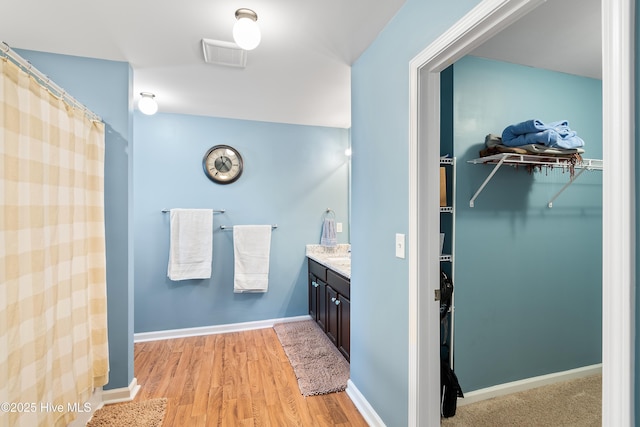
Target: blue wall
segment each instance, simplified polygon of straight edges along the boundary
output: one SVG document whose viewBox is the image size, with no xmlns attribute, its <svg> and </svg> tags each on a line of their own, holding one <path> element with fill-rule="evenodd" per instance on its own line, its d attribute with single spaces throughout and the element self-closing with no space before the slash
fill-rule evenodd
<svg viewBox="0 0 640 427">
<path fill-rule="evenodd" d="M 484 146 L 484 136 L 491 133 L 500 135 L 507 125 L 534 118 L 547 122 L 565 119 L 585 142 L 585 158 L 602 159 L 602 83 L 598 80 L 468 56 L 454 64 L 453 144 L 457 162 L 455 297 L 455 349 L 456 372 L 464 390 L 468 391 L 516 380 L 601 363 L 602 274 L 602 172 L 586 172 L 556 199 L 551 210 L 546 204 L 569 179 L 569 172 L 556 171 L 528 173 L 525 169 L 502 167 L 475 201 L 475 208 L 469 208 L 469 200 L 493 167 L 466 163 Z"/>
<path fill-rule="evenodd" d="M 377 38 L 352 67 L 352 144 L 353 148 L 351 241 L 352 245 L 351 380 L 388 426 L 402 426 L 408 424 L 408 259 L 395 258 L 395 233 L 408 234 L 408 217 L 409 66 L 410 60 L 480 1 L 474 0 L 463 0 L 452 2 L 429 0 L 408 0 Z"/>
<path fill-rule="evenodd" d="M 135 331 L 144 332 L 235 323 L 303 315 L 308 313 L 305 244 L 319 243 L 323 214 L 327 207 L 336 212 L 336 221 L 344 224 L 343 232 L 338 234 L 340 243 L 348 243 L 348 158 L 343 154 L 349 143 L 349 131 L 345 129 L 292 125 L 161 113 L 151 117 L 135 113 L 134 208 L 135 232 Z M 169 215 L 161 213 L 162 208 L 225 208 L 227 213 L 214 215 L 212 279 L 171 282 L 167 277 L 169 241 Z M 220 230 L 218 225 L 279 224 L 272 234 L 269 285 L 268 293 L 234 294 L 233 289 L 233 232 Z M 244 159 L 244 172 L 237 182 L 227 185 L 215 184 L 203 174 L 202 157 L 209 148 L 218 144 L 228 144 L 238 149 Z"/>
<path fill-rule="evenodd" d="M 105 389 L 127 387 L 133 378 L 133 317 L 132 262 L 130 255 L 129 209 L 131 190 L 131 143 L 132 139 L 130 101 L 132 73 L 129 63 L 109 61 L 23 50 L 15 50 L 69 93 L 101 117 L 105 124 L 105 213 L 106 231 L 108 322 L 110 367 L 109 382 Z"/>
</svg>

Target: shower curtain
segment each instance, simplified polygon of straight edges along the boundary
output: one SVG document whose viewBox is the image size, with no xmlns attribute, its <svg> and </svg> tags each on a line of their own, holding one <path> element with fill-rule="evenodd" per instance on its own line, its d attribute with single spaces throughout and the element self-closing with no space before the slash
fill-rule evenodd
<svg viewBox="0 0 640 427">
<path fill-rule="evenodd" d="M 84 405 L 95 388 L 107 384 L 108 366 L 103 182 L 104 170 L 104 123 L 89 120 L 84 112 L 71 107 L 6 58 L 0 60 L 0 426 L 66 426 L 78 412 L 88 410 Z"/>
</svg>

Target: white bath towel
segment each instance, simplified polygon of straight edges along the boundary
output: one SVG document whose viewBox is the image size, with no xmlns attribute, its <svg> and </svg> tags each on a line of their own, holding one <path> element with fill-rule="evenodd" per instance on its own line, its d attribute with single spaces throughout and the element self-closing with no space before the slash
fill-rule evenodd
<svg viewBox="0 0 640 427">
<path fill-rule="evenodd" d="M 266 292 L 268 289 L 268 283 L 270 252 L 271 231 L 272 229 L 270 225 L 246 225 L 240 226 L 236 225 L 233 229 L 234 251 L 234 292 L 238 293 L 247 292 Z"/>
<path fill-rule="evenodd" d="M 175 281 L 193 279 L 204 279 L 211 278 L 213 219 L 213 211 L 209 209 L 170 209 L 170 244 L 168 270 L 167 274 L 170 279 Z"/>
</svg>

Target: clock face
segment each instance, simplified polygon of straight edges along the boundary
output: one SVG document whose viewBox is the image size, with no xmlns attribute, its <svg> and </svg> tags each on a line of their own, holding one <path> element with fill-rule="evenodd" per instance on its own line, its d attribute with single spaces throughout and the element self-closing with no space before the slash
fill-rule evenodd
<svg viewBox="0 0 640 427">
<path fill-rule="evenodd" d="M 231 147 L 226 145 L 217 145 L 208 150 L 203 159 L 203 169 L 208 178 L 217 183 L 222 184 L 228 184 L 237 180 L 243 172 L 243 161 L 241 156 L 238 151 Z"/>
</svg>

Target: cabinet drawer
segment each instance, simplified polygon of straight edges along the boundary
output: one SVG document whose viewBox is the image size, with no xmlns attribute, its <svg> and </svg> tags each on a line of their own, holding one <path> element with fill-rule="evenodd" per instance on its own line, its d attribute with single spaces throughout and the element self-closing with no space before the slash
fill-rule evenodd
<svg viewBox="0 0 640 427">
<path fill-rule="evenodd" d="M 327 284 L 328 284 L 339 293 L 346 297 L 346 298 L 350 298 L 350 284 L 349 280 L 331 270 L 327 270 Z"/>
<path fill-rule="evenodd" d="M 310 259 L 308 261 L 308 265 L 309 273 L 312 274 L 321 280 L 326 281 L 326 277 L 327 268 L 322 265 Z"/>
</svg>

